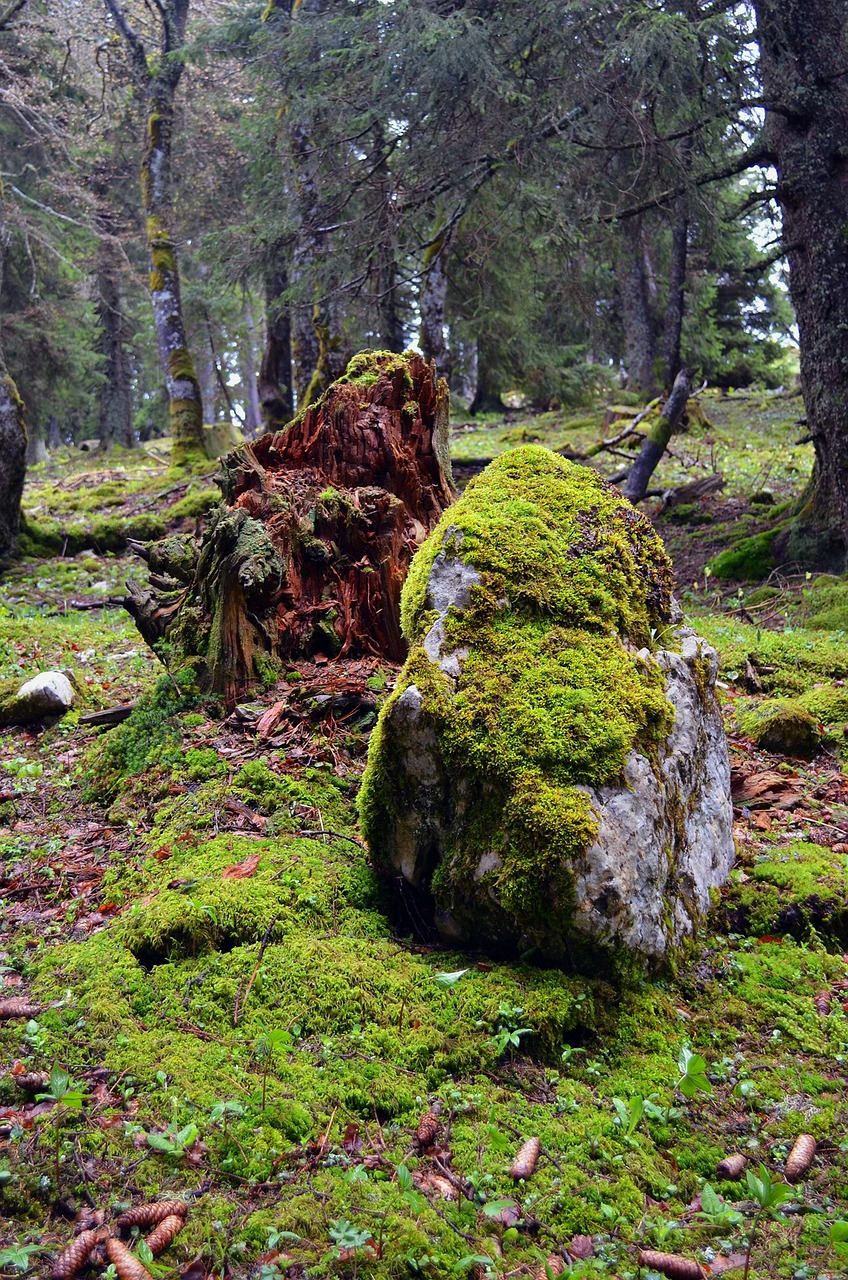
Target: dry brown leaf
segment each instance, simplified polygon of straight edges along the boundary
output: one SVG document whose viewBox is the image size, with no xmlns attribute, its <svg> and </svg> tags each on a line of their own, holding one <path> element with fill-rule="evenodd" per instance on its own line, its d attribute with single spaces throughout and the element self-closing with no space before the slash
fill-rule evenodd
<svg viewBox="0 0 848 1280">
<path fill-rule="evenodd" d="M 718 1255 L 712 1259 L 709 1268 L 711 1275 L 719 1275 L 729 1270 L 736 1269 L 740 1269 L 745 1266 L 746 1256 L 744 1253 L 735 1253 L 728 1255 Z"/>
<path fill-rule="evenodd" d="M 787 1181 L 792 1182 L 797 1181 L 809 1168 L 816 1153 L 817 1141 L 812 1135 L 802 1134 L 796 1140 L 788 1156 L 785 1168 L 785 1174 Z"/>
<path fill-rule="evenodd" d="M 595 1253 L 593 1241 L 591 1237 L 584 1235 L 574 1235 L 568 1246 L 568 1251 L 572 1258 L 576 1260 L 585 1260 L 593 1257 Z"/>
<path fill-rule="evenodd" d="M 652 1269 L 667 1277 L 671 1280 L 704 1280 L 705 1273 L 700 1264 L 693 1260 L 680 1256 L 652 1250 L 640 1250 L 638 1257 L 639 1266 Z"/>
<path fill-rule="evenodd" d="M 558 1255 L 554 1254 L 548 1256 L 545 1261 L 534 1273 L 533 1280 L 548 1280 L 548 1276 L 558 1276 L 563 1274 L 565 1267 L 564 1260 Z"/>
<path fill-rule="evenodd" d="M 122 1242 L 113 1236 L 106 1241 L 106 1251 L 109 1259 L 115 1266 L 118 1276 L 118 1280 L 152 1280 L 150 1274 L 138 1260 L 133 1256 Z"/>
<path fill-rule="evenodd" d="M 538 1137 L 531 1137 L 522 1145 L 515 1158 L 510 1170 L 510 1175 L 514 1180 L 529 1179 L 534 1173 L 540 1152 L 540 1141 Z"/>
<path fill-rule="evenodd" d="M 260 854 L 255 854 L 249 856 L 240 863 L 225 867 L 222 873 L 222 878 L 229 879 L 240 879 L 252 877 L 256 872 L 259 866 L 261 858 Z"/>
<path fill-rule="evenodd" d="M 169 1215 L 160 1222 L 146 1238 L 146 1242 L 155 1257 L 169 1247 L 175 1237 L 182 1229 L 185 1224 L 185 1217 L 178 1215 Z"/>
<path fill-rule="evenodd" d="M 94 1247 L 109 1234 L 104 1230 L 93 1229 L 82 1232 L 72 1239 L 59 1256 L 52 1271 L 52 1280 L 72 1280 L 87 1261 Z"/>
</svg>

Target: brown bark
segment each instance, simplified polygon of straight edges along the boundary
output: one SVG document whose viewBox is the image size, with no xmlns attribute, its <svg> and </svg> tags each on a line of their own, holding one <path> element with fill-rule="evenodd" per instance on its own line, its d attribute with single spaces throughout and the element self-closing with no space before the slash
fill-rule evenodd
<svg viewBox="0 0 848 1280">
<path fill-rule="evenodd" d="M 438 372 L 450 381 L 452 371 L 450 353 L 445 337 L 445 327 L 448 285 L 447 264 L 451 242 L 451 233 L 445 233 L 429 248 L 425 257 L 419 304 L 421 317 L 420 338 L 421 349 L 427 359 L 435 361 Z"/>
<path fill-rule="evenodd" d="M 656 391 L 656 337 L 651 295 L 652 278 L 647 266 L 641 219 L 633 218 L 622 222 L 621 231 L 623 242 L 619 276 L 619 284 L 625 340 L 625 361 L 628 377 L 628 389 L 641 392 L 649 399 Z"/>
<path fill-rule="evenodd" d="M 848 180 L 848 76 L 848 3 L 844 0 L 756 0 L 761 79 L 767 104 L 765 140 L 779 173 L 778 196 L 783 216 L 783 237 L 789 248 L 790 292 L 799 327 L 802 386 L 815 456 L 813 475 L 805 503 L 783 549 L 784 558 L 843 571 L 848 540 L 848 377 L 848 237 L 845 233 Z"/>
<path fill-rule="evenodd" d="M 684 368 L 678 374 L 661 416 L 648 432 L 638 455 L 631 468 L 623 488 L 624 495 L 634 504 L 645 497 L 649 482 L 686 408 L 687 401 L 691 393 L 692 370 Z"/>
<path fill-rule="evenodd" d="M 259 398 L 266 430 L 272 431 L 280 429 L 292 417 L 294 394 L 292 371 L 292 339 L 290 310 L 280 302 L 289 282 L 284 271 L 268 273 L 265 282 L 266 308 L 266 337 L 259 375 Z"/>
<path fill-rule="evenodd" d="M 223 461 L 224 506 L 212 520 L 198 550 L 170 538 L 142 549 L 151 566 L 151 591 L 132 586 L 128 607 L 149 644 L 165 637 L 177 650 L 203 658 L 202 685 L 234 704 L 257 677 L 257 660 L 316 654 L 376 654 L 400 661 L 406 652 L 399 625 L 400 590 L 414 552 L 454 498 L 448 450 L 448 390 L 422 357 L 366 353 L 353 359 L 344 378 L 282 431 L 241 447 Z"/>
<path fill-rule="evenodd" d="M 0 356 L 0 558 L 14 554 L 20 523 L 20 507 L 26 469 L 27 436 L 23 405 L 14 382 L 8 374 Z"/>
</svg>

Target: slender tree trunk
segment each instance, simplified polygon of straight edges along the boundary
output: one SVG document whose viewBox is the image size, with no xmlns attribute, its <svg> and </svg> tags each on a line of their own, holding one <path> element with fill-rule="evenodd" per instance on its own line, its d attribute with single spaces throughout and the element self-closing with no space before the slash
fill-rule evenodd
<svg viewBox="0 0 848 1280">
<path fill-rule="evenodd" d="M 625 341 L 625 361 L 628 377 L 628 389 L 639 391 L 649 398 L 656 392 L 656 345 L 655 324 L 650 295 L 650 281 L 646 261 L 641 218 L 633 217 L 624 220 L 621 225 L 622 250 L 619 268 L 619 285 Z"/>
<path fill-rule="evenodd" d="M 692 371 L 684 368 L 677 374 L 672 391 L 664 407 L 662 416 L 647 433 L 639 454 L 631 468 L 623 488 L 624 495 L 633 503 L 640 501 L 646 494 L 650 480 L 667 447 L 680 419 L 684 413 L 691 390 Z"/>
<path fill-rule="evenodd" d="M 484 339 L 477 342 L 477 369 L 476 386 L 473 398 L 469 407 L 469 415 L 474 416 L 480 412 L 503 412 L 505 407 L 499 391 L 492 377 L 492 369 Z"/>
<path fill-rule="evenodd" d="M 20 508 L 26 469 L 27 436 L 24 406 L 14 382 L 8 373 L 0 356 L 0 557 L 8 557 L 14 553 L 20 524 Z"/>
<path fill-rule="evenodd" d="M 99 246 L 97 277 L 97 307 L 101 333 L 101 348 L 105 381 L 100 391 L 99 414 L 99 436 L 103 444 L 114 441 L 128 448 L 134 447 L 131 372 L 127 342 L 127 323 L 124 311 L 119 271 L 113 248 L 104 239 Z"/>
<path fill-rule="evenodd" d="M 262 416 L 260 403 L 255 359 L 256 343 L 253 313 L 249 295 L 245 292 L 243 298 L 243 313 L 244 330 L 239 349 L 240 374 L 243 390 L 245 409 L 244 431 L 248 437 L 254 437 L 260 432 L 262 425 Z"/>
<path fill-rule="evenodd" d="M 665 386 L 671 387 L 681 367 L 681 340 L 685 301 L 689 223 L 688 200 L 686 196 L 682 196 L 675 202 L 672 231 L 672 248 L 668 287 L 668 298 L 664 324 L 662 354 L 663 380 Z"/>
<path fill-rule="evenodd" d="M 782 210 L 784 239 L 789 249 L 790 292 L 798 323 L 802 389 L 816 457 L 811 484 L 784 550 L 785 558 L 843 571 L 848 547 L 848 249 L 848 75 L 848 3 L 844 0 L 756 0 L 761 75 L 766 103 L 766 139 L 779 172 L 778 195 Z"/>
<path fill-rule="evenodd" d="M 106 7 L 125 45 L 139 95 L 145 103 L 147 115 L 146 144 L 141 165 L 141 190 L 150 267 L 149 288 L 154 316 L 154 325 L 167 389 L 173 465 L 181 465 L 204 453 L 203 410 L 198 378 L 188 344 L 181 297 L 180 279 L 173 222 L 171 166 L 175 95 L 183 71 L 189 0 L 156 0 L 161 48 L 151 57 L 118 0 L 105 0 Z"/>
<path fill-rule="evenodd" d="M 421 316 L 420 339 L 421 350 L 428 360 L 434 360 L 438 374 L 450 380 L 451 372 L 451 358 L 445 335 L 446 311 L 448 284 L 447 265 L 452 236 L 448 233 L 434 242 L 426 251 L 419 303 Z"/>
<path fill-rule="evenodd" d="M 292 362 L 291 312 L 280 301 L 289 284 L 286 273 L 281 270 L 267 274 L 265 281 L 266 319 L 266 336 L 259 374 L 258 395 L 265 427 L 269 431 L 279 430 L 293 415 L 294 394 Z"/>
</svg>

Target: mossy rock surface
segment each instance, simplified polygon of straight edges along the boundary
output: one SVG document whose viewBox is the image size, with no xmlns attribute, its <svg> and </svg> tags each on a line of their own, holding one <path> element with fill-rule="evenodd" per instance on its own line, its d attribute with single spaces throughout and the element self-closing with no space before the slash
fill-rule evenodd
<svg viewBox="0 0 848 1280">
<path fill-rule="evenodd" d="M 378 869 L 403 877 L 444 936 L 496 948 L 523 947 L 560 963 L 601 945 L 658 957 L 691 929 L 708 902 L 708 883 L 719 883 L 731 865 L 726 748 L 714 694 L 715 656 L 690 633 L 673 631 L 669 560 L 652 526 L 597 475 L 536 446 L 526 446 L 500 458 L 472 483 L 418 552 L 404 588 L 401 619 L 413 650 L 373 737 L 360 802 L 363 827 Z M 645 870 L 620 871 L 638 848 Z M 695 757 L 714 775 L 708 786 L 690 762 Z M 672 877 L 686 883 L 685 891 L 663 894 Z M 702 836 L 692 834 L 700 805 Z"/>
<path fill-rule="evenodd" d="M 816 718 L 799 700 L 786 699 L 768 699 L 738 713 L 740 729 L 762 749 L 797 758 L 810 759 L 817 753 L 822 741 L 822 731 Z"/>
<path fill-rule="evenodd" d="M 803 841 L 794 841 L 787 846 L 776 845 L 772 851 L 762 853 L 733 876 L 717 911 L 718 925 L 736 934 L 757 936 L 790 934 L 804 943 L 815 933 L 829 945 L 841 948 L 848 946 L 848 862 L 845 854 L 829 847 Z"/>
</svg>

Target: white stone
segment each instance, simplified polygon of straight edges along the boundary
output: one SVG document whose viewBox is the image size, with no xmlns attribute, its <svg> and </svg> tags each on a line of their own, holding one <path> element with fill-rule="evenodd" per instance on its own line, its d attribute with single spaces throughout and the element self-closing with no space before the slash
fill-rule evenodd
<svg viewBox="0 0 848 1280">
<path fill-rule="evenodd" d="M 30 679 L 18 690 L 13 703 L 5 709 L 4 716 L 8 723 L 29 723 L 45 717 L 58 717 L 64 715 L 74 704 L 76 696 L 73 686 L 67 676 L 60 671 L 46 671 Z"/>
</svg>

